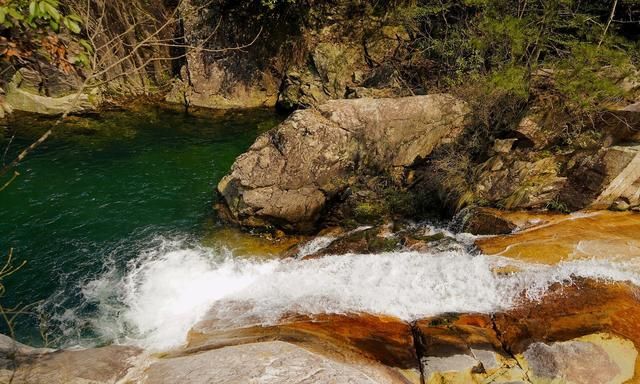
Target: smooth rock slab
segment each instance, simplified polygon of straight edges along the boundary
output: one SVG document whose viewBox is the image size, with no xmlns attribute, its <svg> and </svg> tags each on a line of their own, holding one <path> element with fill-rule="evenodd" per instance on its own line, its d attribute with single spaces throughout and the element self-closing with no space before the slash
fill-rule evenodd
<svg viewBox="0 0 640 384">
<path fill-rule="evenodd" d="M 521 365 L 528 368 L 528 378 L 533 383 L 546 383 L 551 381 L 556 382 L 582 384 L 610 384 L 626 382 L 634 377 L 634 366 L 638 354 L 632 342 L 606 333 L 599 333 L 586 336 L 568 341 L 547 344 L 540 342 L 532 343 L 523 354 L 518 356 Z"/>
<path fill-rule="evenodd" d="M 126 376 L 127 372 L 136 364 L 135 359 L 142 351 L 136 348 L 120 346 L 107 346 L 107 347 L 78 350 L 64 350 L 52 352 L 42 349 L 25 350 L 23 346 L 17 350 L 19 354 L 14 358 L 3 357 L 0 369 L 0 383 L 25 384 L 108 384 L 115 383 Z"/>
<path fill-rule="evenodd" d="M 236 383 L 284 384 L 291 383 L 299 384 L 332 383 L 368 384 L 381 383 L 404 383 L 402 379 L 396 378 L 371 364 L 363 364 L 359 366 L 341 363 L 311 352 L 303 348 L 285 342 L 273 341 L 268 342 L 227 347 L 192 355 L 163 360 L 151 365 L 147 371 L 146 384 L 164 384 L 187 383 L 191 384 Z"/>
</svg>

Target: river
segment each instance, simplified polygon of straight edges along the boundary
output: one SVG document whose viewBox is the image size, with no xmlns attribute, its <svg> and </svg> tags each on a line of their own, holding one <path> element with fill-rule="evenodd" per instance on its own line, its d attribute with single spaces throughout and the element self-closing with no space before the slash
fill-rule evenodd
<svg viewBox="0 0 640 384">
<path fill-rule="evenodd" d="M 396 251 L 375 255 L 341 255 L 309 260 L 268 258 L 258 249 L 241 256 L 226 232 L 211 242 L 211 234 L 224 229 L 212 210 L 216 182 L 227 172 L 236 156 L 246 150 L 258 134 L 276 125 L 282 118 L 263 110 L 248 112 L 207 113 L 189 116 L 171 110 L 147 109 L 135 112 L 108 112 L 95 117 L 73 118 L 19 167 L 20 176 L 0 195 L 0 250 L 13 249 L 16 263 L 27 261 L 22 269 L 5 281 L 8 293 L 2 298 L 4 306 L 30 305 L 30 315 L 19 316 L 15 329 L 19 340 L 34 345 L 89 346 L 113 343 L 139 345 L 152 350 L 162 350 L 181 345 L 189 329 L 213 306 L 230 309 L 229 314 L 268 323 L 287 313 L 343 313 L 362 312 L 392 315 L 407 321 L 447 312 L 494 312 L 508 308 L 523 294 L 535 298 L 556 282 L 568 283 L 577 276 L 640 283 L 636 268 L 604 260 L 573 260 L 552 265 L 524 263 L 496 256 L 481 255 L 472 246 L 475 237 L 423 224 L 425 231 L 442 232 L 455 242 L 431 252 Z M 13 127 L 18 133 L 11 143 L 9 157 L 50 125 L 52 120 L 21 119 Z M 512 266 L 513 273 L 496 273 L 504 265 Z M 316 244 L 326 244 L 332 239 L 317 239 Z M 233 310 L 243 302 L 242 311 Z"/>
</svg>

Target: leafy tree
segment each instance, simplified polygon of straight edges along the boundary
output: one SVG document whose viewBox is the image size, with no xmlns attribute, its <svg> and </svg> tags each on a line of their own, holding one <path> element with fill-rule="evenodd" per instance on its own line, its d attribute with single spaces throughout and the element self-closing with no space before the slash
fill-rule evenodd
<svg viewBox="0 0 640 384">
<path fill-rule="evenodd" d="M 69 11 L 57 0 L 0 0 L 0 55 L 3 61 L 16 65 L 34 64 L 40 62 L 47 62 L 56 66 L 65 72 L 71 72 L 74 65 L 87 65 L 87 53 L 90 49 L 89 45 L 81 38 L 82 28 L 82 19 L 77 15 Z"/>
</svg>

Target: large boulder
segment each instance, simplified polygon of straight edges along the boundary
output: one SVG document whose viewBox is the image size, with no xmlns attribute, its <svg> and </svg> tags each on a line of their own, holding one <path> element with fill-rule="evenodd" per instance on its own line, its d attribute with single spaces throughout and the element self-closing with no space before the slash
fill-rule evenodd
<svg viewBox="0 0 640 384">
<path fill-rule="evenodd" d="M 329 201 L 347 188 L 352 178 L 367 171 L 386 172 L 400 178 L 405 168 L 428 155 L 439 145 L 456 137 L 462 132 L 468 110 L 465 103 L 446 93 L 395 99 L 362 99 L 329 101 L 315 109 L 297 111 L 278 127 L 260 136 L 248 151 L 237 159 L 228 175 L 217 186 L 228 208 L 226 216 L 233 221 L 247 227 L 267 227 L 274 225 L 290 230 L 307 231 L 312 229 Z"/>
<path fill-rule="evenodd" d="M 634 146 L 617 146 L 609 148 L 603 156 L 604 172 L 603 188 L 595 200 L 590 207 L 593 208 L 607 208 L 612 206 L 616 200 L 621 199 L 625 201 L 629 206 L 635 206 L 640 205 L 640 145 Z"/>
</svg>

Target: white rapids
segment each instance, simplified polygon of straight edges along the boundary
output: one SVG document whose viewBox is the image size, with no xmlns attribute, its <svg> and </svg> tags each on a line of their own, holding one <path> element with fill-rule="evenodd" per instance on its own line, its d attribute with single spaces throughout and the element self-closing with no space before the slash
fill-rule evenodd
<svg viewBox="0 0 640 384">
<path fill-rule="evenodd" d="M 186 245 L 179 241 L 166 240 L 163 245 L 145 251 L 122 272 L 111 270 L 81 288 L 86 301 L 96 304 L 99 315 L 90 321 L 96 331 L 121 343 L 133 344 L 154 350 L 166 349 L 183 344 L 188 331 L 212 306 L 223 305 L 226 300 L 245 301 L 251 304 L 248 315 L 256 316 L 268 322 L 287 312 L 312 314 L 362 312 L 391 315 L 407 320 L 448 312 L 491 312 L 508 308 L 523 294 L 535 299 L 544 293 L 555 282 L 568 283 L 577 276 L 616 281 L 629 281 L 640 285 L 640 276 L 635 265 L 594 260 L 572 261 L 553 266 L 520 263 L 498 257 L 475 255 L 459 249 L 434 253 L 398 252 L 369 255 L 352 254 L 308 260 L 266 260 L 234 258 L 228 251 Z M 518 266 L 519 272 L 498 275 L 494 269 L 507 264 Z"/>
</svg>

